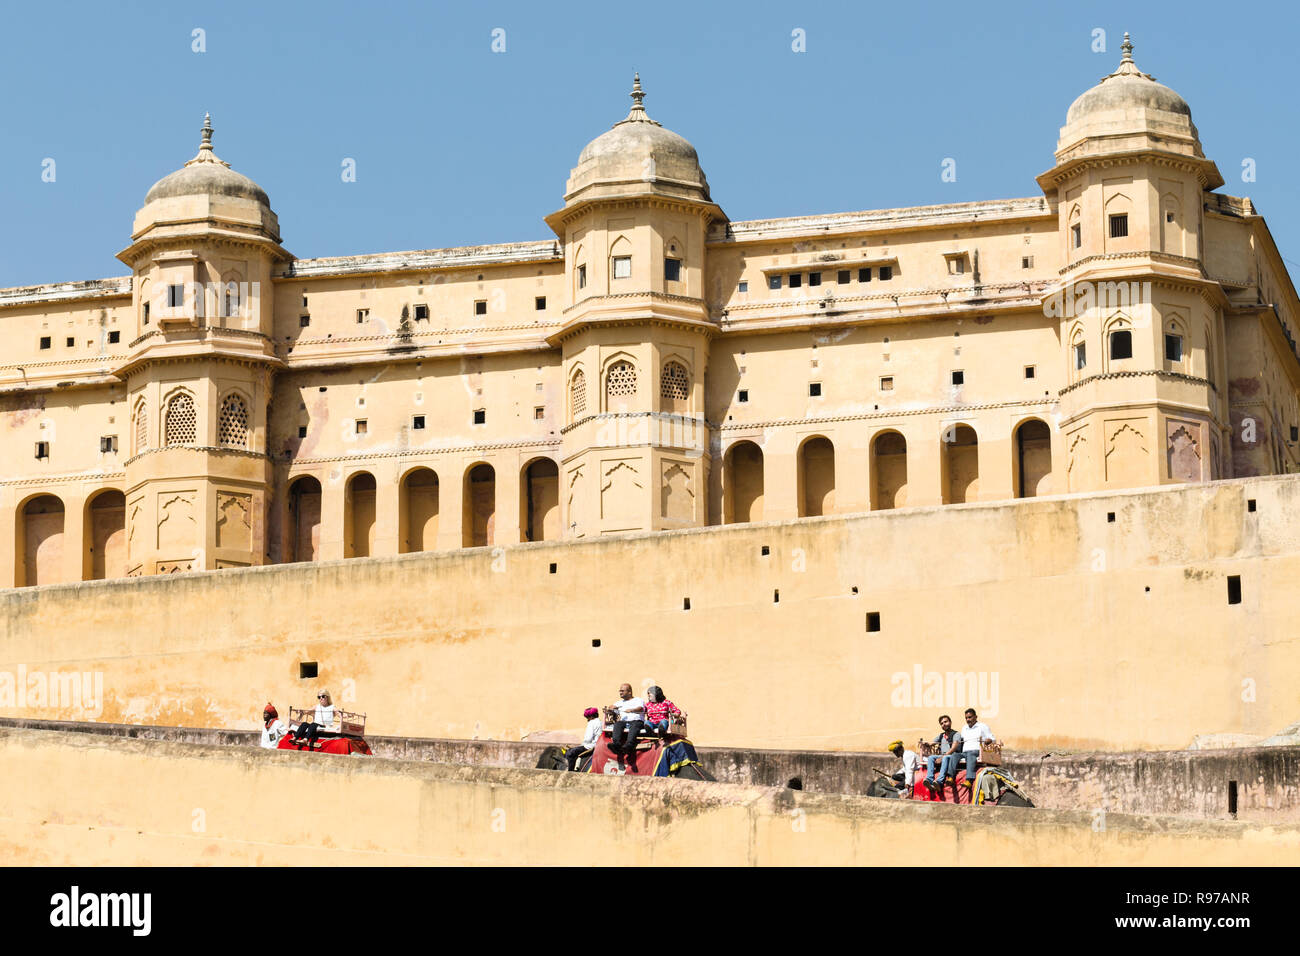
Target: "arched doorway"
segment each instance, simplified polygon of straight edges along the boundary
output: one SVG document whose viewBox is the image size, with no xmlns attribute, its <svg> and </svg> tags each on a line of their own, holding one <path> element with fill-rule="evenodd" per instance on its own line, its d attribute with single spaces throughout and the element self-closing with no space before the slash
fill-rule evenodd
<svg viewBox="0 0 1300 956">
<path fill-rule="evenodd" d="M 541 458 L 533 461 L 524 468 L 520 486 L 521 505 L 520 524 L 522 541 L 554 540 L 560 537 L 558 466 L 550 458 Z"/>
<path fill-rule="evenodd" d="M 835 501 L 835 457 L 833 444 L 826 437 L 816 436 L 805 441 L 799 451 L 799 516 L 820 516 L 834 513 Z"/>
<path fill-rule="evenodd" d="M 409 553 L 436 550 L 439 516 L 439 482 L 437 474 L 429 468 L 419 466 L 404 477 L 400 491 L 400 506 L 402 513 L 402 530 L 401 553 Z"/>
<path fill-rule="evenodd" d="M 907 499 L 908 473 L 907 458 L 907 444 L 903 435 L 894 431 L 878 434 L 872 442 L 870 467 L 873 475 L 871 506 L 873 510 L 888 510 L 905 506 Z"/>
<path fill-rule="evenodd" d="M 472 467 L 465 474 L 463 488 L 462 542 L 464 547 L 490 546 L 494 541 L 495 511 L 495 471 L 491 465 L 482 463 Z"/>
<path fill-rule="evenodd" d="M 739 441 L 728 450 L 724 465 L 725 486 L 724 491 L 725 508 L 724 523 L 741 523 L 762 521 L 763 515 L 764 487 L 764 462 L 762 450 L 753 441 Z"/>
<path fill-rule="evenodd" d="M 1016 428 L 1016 439 L 1014 444 L 1016 456 L 1017 497 L 1034 497 L 1052 493 L 1052 480 L 1051 439 L 1049 426 L 1040 420 L 1032 419 L 1023 422 Z"/>
<path fill-rule="evenodd" d="M 946 427 L 942 437 L 945 482 L 944 483 L 945 503 L 963 503 L 976 500 L 979 486 L 978 441 L 975 430 L 965 424 Z"/>
<path fill-rule="evenodd" d="M 367 472 L 358 472 L 348 480 L 345 495 L 345 558 L 367 557 L 373 554 L 376 513 L 376 482 L 374 476 Z"/>
<path fill-rule="evenodd" d="M 322 488 L 317 478 L 310 476 L 303 476 L 294 480 L 289 488 L 288 560 L 294 562 L 309 562 L 319 560 L 320 548 Z"/>
<path fill-rule="evenodd" d="M 98 493 L 88 502 L 84 533 L 86 550 L 83 564 L 89 580 L 101 580 L 125 576 L 126 568 L 125 499 L 123 492 L 112 488 Z"/>
<path fill-rule="evenodd" d="M 18 541 L 16 551 L 22 573 L 18 586 L 33 586 L 63 582 L 65 509 L 62 501 L 54 495 L 42 494 L 31 499 L 21 507 L 16 524 Z"/>
</svg>

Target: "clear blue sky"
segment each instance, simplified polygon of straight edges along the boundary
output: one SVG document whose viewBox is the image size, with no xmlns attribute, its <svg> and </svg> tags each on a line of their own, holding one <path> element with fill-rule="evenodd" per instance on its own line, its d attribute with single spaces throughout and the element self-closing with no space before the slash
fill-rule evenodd
<svg viewBox="0 0 1300 956">
<path fill-rule="evenodd" d="M 0 287 L 126 274 L 114 254 L 128 244 L 132 219 L 150 185 L 194 156 L 205 109 L 214 117 L 216 153 L 268 190 L 289 251 L 302 258 L 549 238 L 542 216 L 561 206 L 565 179 L 583 145 L 627 114 L 632 71 L 640 70 L 651 116 L 695 143 L 715 198 L 733 220 L 1041 194 L 1033 178 L 1048 167 L 1069 102 L 1118 64 L 1123 31 L 1134 34 L 1137 64 L 1188 99 L 1206 151 L 1228 180 L 1222 191 L 1254 198 L 1286 258 L 1300 262 L 1300 204 L 1292 171 L 1300 149 L 1300 125 L 1295 122 L 1297 6 L 1278 3 L 955 3 L 795 2 L 765 3 L 383 3 L 263 1 L 255 3 L 30 3 L 5 5 L 0 44 Z M 940 182 L 943 158 L 957 160 L 957 182 Z M 357 183 L 340 181 L 343 158 L 356 159 Z M 1242 158 L 1256 160 L 1257 182 L 1241 182 Z M 1107 53 L 1092 52 L 1092 30 L 1107 30 Z M 206 30 L 206 53 L 191 52 L 193 29 Z M 505 29 L 506 52 L 491 52 L 493 28 Z M 41 182 L 42 160 L 55 159 L 56 182 Z M 806 31 L 806 53 L 791 51 L 794 29 Z"/>
</svg>

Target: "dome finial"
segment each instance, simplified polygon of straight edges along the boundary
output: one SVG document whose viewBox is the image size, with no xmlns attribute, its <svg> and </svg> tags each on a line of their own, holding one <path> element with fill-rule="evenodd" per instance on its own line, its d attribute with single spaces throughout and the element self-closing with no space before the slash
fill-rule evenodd
<svg viewBox="0 0 1300 956">
<path fill-rule="evenodd" d="M 1121 62 L 1133 62 L 1132 52 L 1134 48 L 1130 38 L 1130 34 L 1125 32 L 1122 47 L 1123 54 Z"/>
<path fill-rule="evenodd" d="M 210 113 L 205 112 L 205 120 L 204 125 L 201 131 L 202 135 L 201 150 L 212 151 L 212 135 L 214 131 L 210 121 Z"/>
<path fill-rule="evenodd" d="M 217 163 L 228 167 L 230 166 L 214 154 L 212 143 L 213 129 L 210 118 L 210 113 L 205 112 L 205 118 L 204 125 L 201 130 L 202 138 L 200 148 L 194 158 L 189 161 L 184 165 L 188 166 L 198 163 Z"/>
<path fill-rule="evenodd" d="M 634 101 L 633 111 L 639 111 L 644 112 L 644 107 L 643 102 L 645 95 L 642 89 L 639 77 L 639 72 L 634 72 L 634 85 L 633 90 L 630 95 Z"/>
</svg>

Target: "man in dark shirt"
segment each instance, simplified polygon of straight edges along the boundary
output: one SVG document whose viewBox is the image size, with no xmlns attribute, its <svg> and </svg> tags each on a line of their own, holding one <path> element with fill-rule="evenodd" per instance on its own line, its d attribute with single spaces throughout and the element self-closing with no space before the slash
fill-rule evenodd
<svg viewBox="0 0 1300 956">
<path fill-rule="evenodd" d="M 927 789 L 934 791 L 942 788 L 945 780 L 956 772 L 956 759 L 961 755 L 953 750 L 960 738 L 957 731 L 953 729 L 951 719 L 948 715 L 942 715 L 939 719 L 941 733 L 933 740 L 934 752 L 926 758 L 927 772 L 923 782 Z M 935 781 L 936 762 L 939 764 L 938 782 Z"/>
</svg>

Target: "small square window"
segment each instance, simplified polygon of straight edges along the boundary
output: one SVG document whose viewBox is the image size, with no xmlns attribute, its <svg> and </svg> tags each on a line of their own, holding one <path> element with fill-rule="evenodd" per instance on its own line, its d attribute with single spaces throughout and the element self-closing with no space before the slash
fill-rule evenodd
<svg viewBox="0 0 1300 956">
<path fill-rule="evenodd" d="M 858 271 L 858 282 L 870 282 L 872 279 L 872 269 L 868 267 L 869 268 L 860 268 Z"/>
<path fill-rule="evenodd" d="M 1182 336 L 1174 334 L 1165 334 L 1165 359 L 1171 362 L 1181 362 L 1183 357 L 1182 344 Z"/>
<path fill-rule="evenodd" d="M 47 350 L 51 348 L 51 337 L 47 336 L 40 337 L 39 346 L 41 350 Z"/>
<path fill-rule="evenodd" d="M 881 631 L 880 612 L 867 612 L 866 617 L 866 632 L 877 632 Z"/>
<path fill-rule="evenodd" d="M 892 279 L 892 266 L 881 266 L 879 269 L 879 277 L 880 281 L 887 281 Z"/>
<path fill-rule="evenodd" d="M 370 313 L 368 309 L 358 309 L 356 312 L 356 322 L 359 324 L 368 322 Z"/>
<path fill-rule="evenodd" d="M 535 311 L 544 311 L 546 308 L 546 296 L 535 297 Z"/>
<path fill-rule="evenodd" d="M 819 272 L 811 272 L 809 275 L 809 286 L 821 286 L 821 278 L 822 274 Z"/>
<path fill-rule="evenodd" d="M 1086 343 L 1079 343 L 1074 346 L 1074 366 L 1076 370 L 1080 370 L 1086 367 Z"/>
<path fill-rule="evenodd" d="M 110 331 L 108 334 L 108 340 L 109 344 L 118 344 L 120 341 L 120 331 Z"/>
<path fill-rule="evenodd" d="M 954 386 L 959 386 L 964 384 L 964 370 L 955 370 L 951 372 L 951 384 Z"/>
<path fill-rule="evenodd" d="M 738 392 L 737 399 L 738 403 L 747 403 L 749 400 L 749 393 L 747 389 L 740 389 Z"/>
<path fill-rule="evenodd" d="M 356 420 L 355 427 L 355 431 L 357 435 L 368 434 L 368 420 Z"/>
<path fill-rule="evenodd" d="M 303 308 L 308 308 L 308 297 L 304 294 L 302 298 L 302 304 Z"/>
<path fill-rule="evenodd" d="M 788 283 L 790 288 L 799 288 L 802 284 L 802 274 L 790 274 Z"/>
<path fill-rule="evenodd" d="M 49 443 L 44 441 L 35 442 L 35 459 L 47 459 L 49 456 Z"/>
<path fill-rule="evenodd" d="M 1109 222 L 1110 226 L 1110 238 L 1122 238 L 1128 236 L 1128 218 L 1127 214 L 1118 214 L 1110 216 Z"/>
<path fill-rule="evenodd" d="M 664 275 L 665 281 L 676 282 L 681 280 L 681 260 L 676 258 L 665 258 L 664 263 Z"/>
<path fill-rule="evenodd" d="M 1022 258 L 1022 269 L 1029 269 L 1033 268 L 1034 262 L 1034 256 L 1026 256 Z"/>
<path fill-rule="evenodd" d="M 1300 427 L 1294 426 L 1290 426 L 1289 430 L 1290 434 L 1290 441 L 1295 442 L 1300 440 Z"/>
<path fill-rule="evenodd" d="M 65 347 L 69 348 L 73 348 L 75 345 L 75 337 L 66 337 L 65 343 Z"/>
<path fill-rule="evenodd" d="M 1110 333 L 1110 360 L 1132 359 L 1132 332 L 1128 330 L 1118 330 Z"/>
<path fill-rule="evenodd" d="M 884 376 L 879 379 L 879 389 L 882 391 L 894 390 L 894 380 L 893 376 Z"/>
<path fill-rule="evenodd" d="M 779 290 L 782 286 L 782 279 L 780 275 L 773 275 L 768 277 L 768 286 L 770 290 Z"/>
<path fill-rule="evenodd" d="M 485 409 L 478 409 L 473 411 L 473 424 L 485 424 L 486 420 L 486 413 Z"/>
<path fill-rule="evenodd" d="M 1031 365 L 1024 367 L 1024 379 L 1032 379 L 1036 377 L 1036 367 Z"/>
<path fill-rule="evenodd" d="M 427 304 L 416 304 L 414 308 L 414 316 L 415 320 L 420 321 L 428 320 L 429 316 L 429 308 Z"/>
<path fill-rule="evenodd" d="M 150 303 L 144 303 L 142 307 L 142 324 L 146 325 L 150 323 Z"/>
<path fill-rule="evenodd" d="M 305 328 L 310 326 L 310 315 L 303 314 L 305 315 L 300 315 L 300 328 Z M 358 321 L 362 321 L 359 318 Z"/>
<path fill-rule="evenodd" d="M 613 262 L 613 279 L 629 278 L 631 275 L 631 257 L 624 256 L 622 257 L 614 257 Z"/>
<path fill-rule="evenodd" d="M 544 419 L 544 406 L 539 406 L 534 408 L 534 419 L 539 421 Z"/>
<path fill-rule="evenodd" d="M 412 419 L 412 428 L 415 430 L 421 430 L 425 429 L 425 415 L 415 415 Z"/>
<path fill-rule="evenodd" d="M 585 288 L 587 281 L 587 269 L 585 264 L 578 266 L 577 276 L 578 288 L 581 289 Z"/>
<path fill-rule="evenodd" d="M 307 437 L 308 430 L 307 426 L 299 426 L 298 431 L 298 437 L 303 438 Z"/>
<path fill-rule="evenodd" d="M 1175 220 L 1175 213 L 1169 210 L 1166 214 L 1166 223 L 1173 223 Z"/>
<path fill-rule="evenodd" d="M 1073 248 L 1081 248 L 1081 225 L 1076 224 L 1071 227 L 1072 242 Z"/>
<path fill-rule="evenodd" d="M 118 449 L 118 445 L 117 436 L 102 436 L 100 439 L 100 453 L 115 453 Z"/>
<path fill-rule="evenodd" d="M 837 284 L 848 284 L 851 280 L 851 270 L 839 270 L 837 273 Z"/>
<path fill-rule="evenodd" d="M 808 393 L 810 397 L 822 397 L 822 384 L 819 382 L 809 383 Z"/>
<path fill-rule="evenodd" d="M 184 306 L 184 286 L 179 284 L 168 285 L 168 305 L 173 308 Z"/>
<path fill-rule="evenodd" d="M 738 283 L 738 293 L 746 293 L 748 290 L 748 282 L 745 280 L 743 280 Z"/>
<path fill-rule="evenodd" d="M 487 300 L 476 300 L 474 304 L 474 315 L 487 315 Z"/>
<path fill-rule="evenodd" d="M 315 661 L 307 661 L 299 663 L 299 679 L 315 679 L 318 675 L 318 663 Z"/>
</svg>

